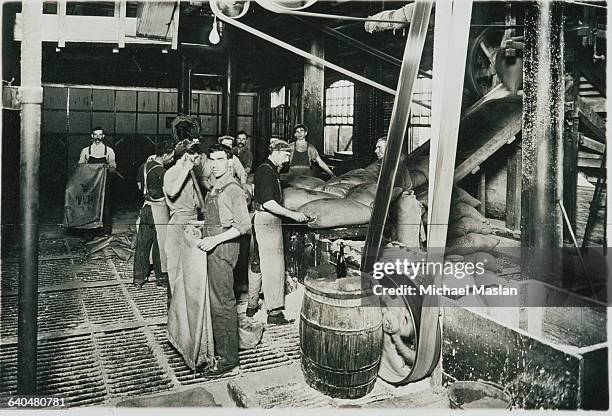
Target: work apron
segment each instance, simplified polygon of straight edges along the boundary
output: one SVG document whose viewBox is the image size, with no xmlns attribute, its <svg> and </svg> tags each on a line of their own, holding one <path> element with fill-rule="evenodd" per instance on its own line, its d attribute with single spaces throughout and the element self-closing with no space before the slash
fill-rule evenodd
<svg viewBox="0 0 612 416">
<path fill-rule="evenodd" d="M 239 243 L 237 238 L 220 244 L 208 252 L 207 261 L 210 295 L 210 302 L 214 343 L 217 354 L 228 363 L 237 364 L 239 343 L 238 332 L 238 323 L 234 285 L 233 270 L 238 258 L 239 250 Z M 220 222 L 218 201 L 220 193 L 229 186 L 240 186 L 235 183 L 229 183 L 221 188 L 213 190 L 207 194 L 204 206 L 204 215 L 203 238 L 219 235 L 229 229 L 222 226 Z"/>
<path fill-rule="evenodd" d="M 314 176 L 313 168 L 312 170 L 311 166 L 311 162 L 309 158 L 308 151 L 309 144 L 304 152 L 298 152 L 297 149 L 294 149 L 290 162 L 289 171 L 290 174 L 308 176 Z"/>
<path fill-rule="evenodd" d="M 256 211 L 254 218 L 254 226 L 260 261 L 261 279 L 265 301 L 265 306 L 268 311 L 284 307 L 285 264 L 284 257 L 284 250 L 282 234 L 282 221 L 280 217 L 266 211 Z M 255 293 L 255 282 L 249 286 L 250 295 Z"/>
</svg>

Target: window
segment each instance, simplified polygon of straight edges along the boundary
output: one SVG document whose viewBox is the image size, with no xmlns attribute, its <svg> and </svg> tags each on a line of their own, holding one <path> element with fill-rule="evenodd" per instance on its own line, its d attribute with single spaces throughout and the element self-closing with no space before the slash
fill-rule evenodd
<svg viewBox="0 0 612 416">
<path fill-rule="evenodd" d="M 419 75 L 414 86 L 413 99 L 408 129 L 408 151 L 410 152 L 431 138 L 431 109 L 415 103 L 413 101 L 419 101 L 431 107 L 432 95 L 432 78 Z"/>
<path fill-rule="evenodd" d="M 270 115 L 272 136 L 284 138 L 286 137 L 286 110 L 288 106 L 286 98 L 286 91 L 285 86 L 272 90 L 270 97 Z"/>
<path fill-rule="evenodd" d="M 347 151 L 352 152 L 352 143 L 354 116 L 354 84 L 346 80 L 339 80 L 330 85 L 326 90 L 325 101 L 324 154 L 333 154 L 338 151 Z"/>
</svg>

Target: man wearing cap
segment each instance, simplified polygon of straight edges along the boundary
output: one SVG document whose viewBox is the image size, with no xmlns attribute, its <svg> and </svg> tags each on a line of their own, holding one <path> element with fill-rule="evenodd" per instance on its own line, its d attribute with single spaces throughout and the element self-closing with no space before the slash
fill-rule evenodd
<svg viewBox="0 0 612 416">
<path fill-rule="evenodd" d="M 386 149 L 387 143 L 387 136 L 383 136 L 379 138 L 378 137 L 375 148 L 375 153 L 376 155 L 378 160 L 380 160 L 384 157 Z"/>
<path fill-rule="evenodd" d="M 311 163 L 316 162 L 324 172 L 325 171 L 331 178 L 336 177 L 329 167 L 321 158 L 316 148 L 305 140 L 308 133 L 308 128 L 302 124 L 297 124 L 293 130 L 296 141 L 289 144 L 291 151 L 289 166 L 289 173 L 299 175 L 314 176 Z"/>
<path fill-rule="evenodd" d="M 254 179 L 254 206 L 255 210 L 254 223 L 255 237 L 257 241 L 260 260 L 261 279 L 249 279 L 249 303 L 247 311 L 247 316 L 252 316 L 257 311 L 259 289 L 262 285 L 268 314 L 267 323 L 280 325 L 290 323 L 283 314 L 284 302 L 285 269 L 282 233 L 282 217 L 287 217 L 296 222 L 305 222 L 307 219 L 306 215 L 300 212 L 290 210 L 282 206 L 282 192 L 278 173 L 281 167 L 289 161 L 291 149 L 288 143 L 282 140 L 278 140 L 269 146 L 270 153 L 267 159 L 257 168 Z"/>
</svg>

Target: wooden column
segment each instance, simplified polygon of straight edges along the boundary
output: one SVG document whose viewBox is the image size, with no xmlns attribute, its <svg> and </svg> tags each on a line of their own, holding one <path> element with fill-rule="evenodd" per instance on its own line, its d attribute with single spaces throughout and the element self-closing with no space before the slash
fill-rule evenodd
<svg viewBox="0 0 612 416">
<path fill-rule="evenodd" d="M 178 107 L 177 111 L 179 115 L 191 115 L 191 109 L 190 107 L 191 103 L 191 62 L 190 57 L 183 52 L 181 56 L 181 76 L 178 89 Z"/>
<path fill-rule="evenodd" d="M 41 85 L 42 65 L 42 44 L 41 40 L 42 24 L 42 0 L 33 0 L 22 3 L 22 14 L 24 31 L 21 46 L 21 86 L 18 91 L 21 104 L 20 192 L 20 260 L 18 294 L 18 346 L 17 369 L 17 392 L 23 395 L 37 393 L 37 372 L 38 290 L 39 186 L 40 146 L 41 112 L 43 97 L 43 90 Z"/>
<path fill-rule="evenodd" d="M 561 254 L 555 248 L 562 247 L 563 225 L 562 214 L 557 202 L 562 198 L 563 184 L 563 147 L 562 143 L 564 114 L 564 71 L 563 4 L 557 1 L 526 4 L 525 25 L 525 42 L 523 76 L 524 85 L 522 144 L 522 203 L 521 238 L 523 247 L 536 249 L 523 258 L 524 271 L 529 277 L 547 281 L 560 279 L 555 269 L 560 263 L 559 258 L 555 258 L 555 254 Z"/>
<path fill-rule="evenodd" d="M 512 146 L 507 162 L 507 181 L 506 204 L 506 227 L 513 231 L 520 231 L 521 213 L 521 191 L 522 169 L 521 160 L 522 150 L 520 142 L 517 140 Z"/>
<path fill-rule="evenodd" d="M 229 39 L 225 39 L 228 44 L 227 50 L 228 49 L 226 65 L 226 71 L 223 89 L 222 101 L 223 105 L 222 120 L 222 134 L 233 135 L 235 134 L 236 117 L 236 92 L 235 88 L 236 66 L 236 57 L 235 52 L 231 46 Z M 229 35 L 227 26 L 223 36 L 227 36 Z"/>
<path fill-rule="evenodd" d="M 302 123 L 308 127 L 308 133 L 307 140 L 316 147 L 319 152 L 323 152 L 324 146 L 324 67 L 309 60 L 304 63 L 304 80 L 302 98 Z M 311 39 L 310 53 L 323 59 L 325 58 L 325 48 L 322 40 L 318 39 Z"/>
<path fill-rule="evenodd" d="M 580 71 L 575 61 L 572 64 L 573 80 L 573 84 L 571 90 L 566 93 L 566 101 L 568 105 L 565 107 L 567 120 L 566 125 L 568 126 L 564 129 L 563 150 L 563 202 L 572 230 L 576 232 L 577 195 L 578 163 L 578 150 L 580 138 L 579 129 L 579 118 L 577 102 L 579 96 L 580 82 Z"/>
</svg>

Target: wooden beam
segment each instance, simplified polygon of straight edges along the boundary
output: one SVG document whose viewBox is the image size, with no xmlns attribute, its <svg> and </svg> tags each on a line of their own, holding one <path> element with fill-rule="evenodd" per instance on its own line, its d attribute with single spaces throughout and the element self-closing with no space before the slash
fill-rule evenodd
<svg viewBox="0 0 612 416">
<path fill-rule="evenodd" d="M 319 153 L 323 153 L 324 145 L 324 135 L 323 131 L 324 127 L 324 67 L 312 61 L 308 60 L 304 62 L 304 78 L 302 98 L 302 109 L 303 113 L 302 118 L 302 123 L 308 127 L 308 141 L 318 149 Z M 325 59 L 325 48 L 322 40 L 317 38 L 312 38 L 310 46 L 310 53 L 322 59 Z"/>
<path fill-rule="evenodd" d="M 605 126 L 605 122 L 593 109 L 587 102 L 580 97 L 577 97 L 576 103 L 578 110 L 580 120 L 600 141 L 605 142 L 606 140 L 605 134 L 606 130 Z"/>
<path fill-rule="evenodd" d="M 118 48 L 125 48 L 125 26 L 126 22 L 125 22 L 127 10 L 126 0 L 120 0 L 115 3 L 115 8 L 114 15 L 116 19 L 117 23 L 117 28 Z"/>
<path fill-rule="evenodd" d="M 583 134 L 580 134 L 579 144 L 584 147 L 592 151 L 596 152 L 600 154 L 604 154 L 606 150 L 606 146 L 605 144 L 598 141 L 594 140 Z"/>
<path fill-rule="evenodd" d="M 519 113 L 513 120 L 504 125 L 502 129 L 497 132 L 493 137 L 485 142 L 459 165 L 455 168 L 454 183 L 456 184 L 474 171 L 478 167 L 502 147 L 507 144 L 509 140 L 520 132 L 522 127 L 522 119 Z"/>
<path fill-rule="evenodd" d="M 57 5 L 58 21 L 58 47 L 61 48 L 65 47 L 64 31 L 66 18 L 66 0 L 59 0 Z"/>
<path fill-rule="evenodd" d="M 507 180 L 506 203 L 506 227 L 513 231 L 517 231 L 520 230 L 521 209 L 521 173 L 522 169 L 521 162 L 521 147 L 519 143 L 518 145 L 512 147 L 510 155 L 507 161 Z"/>
<path fill-rule="evenodd" d="M 64 42 L 95 43 L 118 43 L 117 30 L 112 17 L 104 16 L 87 16 L 67 15 L 62 26 L 62 38 Z M 60 38 L 59 28 L 60 20 L 58 15 L 43 14 L 42 19 L 42 32 L 41 36 L 43 42 L 59 42 Z M 172 45 L 169 41 L 136 37 L 136 32 L 137 18 L 125 17 L 125 29 L 126 43 L 143 44 L 147 44 Z M 22 13 L 17 13 L 14 30 L 15 41 L 23 41 L 24 33 Z"/>
</svg>

